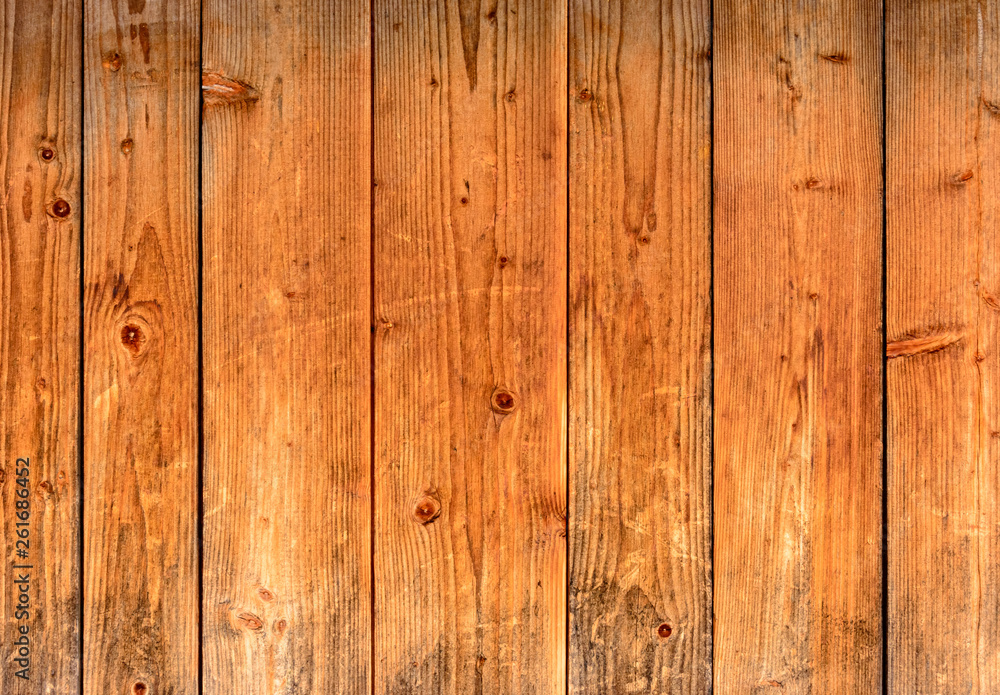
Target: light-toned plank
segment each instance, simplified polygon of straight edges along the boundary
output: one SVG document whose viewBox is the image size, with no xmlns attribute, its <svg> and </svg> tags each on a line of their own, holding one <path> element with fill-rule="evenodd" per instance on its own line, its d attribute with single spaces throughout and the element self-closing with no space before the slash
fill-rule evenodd
<svg viewBox="0 0 1000 695">
<path fill-rule="evenodd" d="M 563 694 L 566 687 L 566 436 L 566 5 L 562 2 L 497 3 L 381 0 L 375 4 L 375 154 L 376 598 L 376 693 Z"/>
<path fill-rule="evenodd" d="M 715 681 L 717 693 L 877 693 L 881 682 L 881 607 L 882 337 L 880 3 L 863 0 L 821 0 L 816 3 L 715 1 L 715 232 Z"/>
<path fill-rule="evenodd" d="M 997 564 L 1000 515 L 997 496 L 1000 417 L 996 395 L 1000 364 L 995 353 L 1000 290 L 1000 249 L 997 245 L 1000 121 L 1000 8 L 996 2 L 947 1 L 932 3 L 910 3 L 893 0 L 887 5 L 887 336 L 889 620 L 889 693 L 987 693 L 1000 691 L 1000 640 L 997 610 L 1000 569 Z"/>
<path fill-rule="evenodd" d="M 712 684 L 711 481 L 710 433 L 711 359 L 710 3 L 706 0 L 667 2 L 573 0 L 570 9 L 570 370 L 570 690 L 574 693 L 709 693 Z"/>
<path fill-rule="evenodd" d="M 370 445 L 370 228 L 371 84 L 368 4 L 362 0 L 323 1 L 205 0 L 203 151 L 205 461 L 204 672 L 206 694 L 369 694 L 371 650 Z"/>
<path fill-rule="evenodd" d="M 88 695 L 114 693 L 194 695 L 198 685 L 198 588 L 197 565 L 198 403 L 197 214 L 199 9 L 196 0 L 85 0 L 84 325 L 84 692 Z"/>
<path fill-rule="evenodd" d="M 75 0 L 0 0 L 0 543 L 4 565 L 0 569 L 0 694 L 79 693 L 80 653 L 79 499 L 78 466 L 80 259 L 80 79 L 82 4 Z"/>
</svg>

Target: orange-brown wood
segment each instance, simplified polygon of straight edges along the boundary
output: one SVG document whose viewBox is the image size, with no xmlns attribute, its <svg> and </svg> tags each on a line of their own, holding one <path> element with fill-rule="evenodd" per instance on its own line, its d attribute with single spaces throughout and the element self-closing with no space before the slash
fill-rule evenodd
<svg viewBox="0 0 1000 695">
<path fill-rule="evenodd" d="M 573 0 L 570 6 L 570 473 L 570 691 L 574 693 L 709 693 L 712 683 L 710 282 L 711 278 L 710 5 L 707 1 L 665 2 Z"/>
<path fill-rule="evenodd" d="M 880 2 L 827 0 L 812 3 L 717 0 L 714 7 L 715 297 L 715 693 L 877 693 L 881 684 L 882 393 L 883 339 L 881 323 L 882 273 Z"/>
<path fill-rule="evenodd" d="M 997 562 L 1000 515 L 997 496 L 1000 417 L 996 395 L 999 373 L 996 353 L 1000 283 L 996 227 L 1000 173 L 997 156 L 1000 91 L 1000 6 L 995 2 L 948 1 L 933 3 L 891 2 L 887 3 L 886 42 L 887 143 L 887 293 L 888 523 L 889 693 L 987 693 L 1000 691 L 1000 628 L 996 608 L 1000 578 Z"/>
<path fill-rule="evenodd" d="M 79 644 L 80 609 L 78 443 L 79 420 L 80 202 L 81 4 L 73 0 L 4 0 L 0 2 L 0 547 L 4 548 L 0 570 L 0 693 L 7 695 L 79 694 L 80 655 Z"/>
<path fill-rule="evenodd" d="M 199 12 L 196 0 L 85 0 L 84 224 L 84 693 L 196 694 L 198 686 L 197 486 L 198 482 L 198 90 Z"/>
<path fill-rule="evenodd" d="M 368 3 L 360 0 L 324 1 L 204 0 L 203 155 L 205 466 L 204 507 L 204 684 L 206 693 L 362 695 L 371 692 L 370 322 L 371 86 Z"/>
<path fill-rule="evenodd" d="M 380 1 L 375 4 L 375 237 L 376 693 L 562 695 L 566 689 L 566 172 L 567 8 L 563 2 Z"/>
</svg>

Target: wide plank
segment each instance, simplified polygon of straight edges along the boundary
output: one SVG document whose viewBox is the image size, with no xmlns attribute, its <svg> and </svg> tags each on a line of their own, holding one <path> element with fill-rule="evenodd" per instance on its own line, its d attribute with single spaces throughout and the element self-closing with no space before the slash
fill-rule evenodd
<svg viewBox="0 0 1000 695">
<path fill-rule="evenodd" d="M 305 693 L 370 694 L 371 631 L 370 378 L 371 53 L 369 7 L 365 0 L 292 0 L 205 0 L 203 69 L 204 417 L 204 693 L 252 695 Z"/>
<path fill-rule="evenodd" d="M 199 10 L 197 0 L 85 0 L 84 75 L 84 219 L 84 691 L 86 695 L 112 693 L 197 693 L 198 684 L 198 550 L 197 545 L 198 425 L 198 82 Z"/>
<path fill-rule="evenodd" d="M 374 4 L 375 82 L 375 459 L 376 693 L 563 695 L 566 688 L 566 274 L 567 8 L 564 2 L 481 3 L 475 0 L 380 0 Z"/>
<path fill-rule="evenodd" d="M 711 33 L 709 0 L 667 2 L 573 0 L 570 5 L 570 365 L 570 680 L 570 693 L 710 693 L 712 688 L 711 471 Z"/>
<path fill-rule="evenodd" d="M 79 417 L 80 293 L 81 37 L 82 3 L 77 0 L 1 0 L 0 5 L 0 319 L 0 545 L 3 549 L 0 577 L 0 694 L 13 695 L 75 694 L 80 692 L 80 602 Z"/>
<path fill-rule="evenodd" d="M 1000 171 L 996 154 L 1000 139 L 1000 5 L 995 2 L 947 1 L 932 3 L 910 3 L 893 0 L 888 3 L 886 33 L 887 149 L 887 254 L 888 594 L 888 693 L 987 693 L 1000 691 L 1000 626 L 996 609 L 1000 587 L 1000 568 L 996 561 L 1000 536 L 1000 467 L 1000 409 L 996 398 L 1000 367 L 995 351 L 1000 305 L 1000 254 L 996 233 Z"/>
<path fill-rule="evenodd" d="M 882 389 L 881 2 L 865 0 L 820 0 L 816 2 L 716 0 L 714 11 L 715 189 L 714 272 L 715 424 L 715 684 L 717 693 L 877 693 L 881 686 Z"/>
</svg>

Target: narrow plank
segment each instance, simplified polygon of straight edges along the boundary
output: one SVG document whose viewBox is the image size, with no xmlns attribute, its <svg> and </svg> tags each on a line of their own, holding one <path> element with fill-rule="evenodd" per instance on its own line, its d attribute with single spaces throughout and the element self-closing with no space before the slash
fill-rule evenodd
<svg viewBox="0 0 1000 695">
<path fill-rule="evenodd" d="M 666 2 L 573 0 L 570 9 L 570 484 L 570 691 L 574 693 L 709 693 L 712 687 L 711 474 L 711 186 L 710 1 Z"/>
<path fill-rule="evenodd" d="M 814 3 L 717 0 L 715 11 L 715 477 L 715 684 L 718 693 L 781 692 L 876 693 L 881 687 L 882 260 L 880 3 L 863 0 L 823 0 Z"/>
<path fill-rule="evenodd" d="M 996 396 L 1000 365 L 995 354 L 1000 290 L 996 236 L 1000 171 L 997 164 L 1000 58 L 1000 8 L 996 2 L 952 1 L 914 4 L 894 0 L 888 3 L 886 28 L 887 150 L 887 345 L 889 592 L 889 693 L 984 693 L 1000 691 L 1000 637 L 996 604 L 1000 587 L 998 469 L 1000 417 Z"/>
<path fill-rule="evenodd" d="M 197 567 L 198 403 L 197 214 L 199 5 L 196 0 L 85 0 L 84 75 L 84 191 L 86 228 L 84 250 L 84 693 L 197 693 L 198 684 L 198 584 Z"/>
<path fill-rule="evenodd" d="M 0 313 L 0 545 L 3 549 L 3 566 L 0 570 L 0 692 L 11 695 L 79 692 L 80 655 L 79 478 L 78 464 L 80 261 L 80 107 L 81 3 L 74 0 L 0 0 Z"/>
<path fill-rule="evenodd" d="M 375 4 L 375 255 L 376 499 L 376 693 L 564 694 L 566 687 L 566 180 L 567 8 L 563 2 L 383 1 Z"/>
<path fill-rule="evenodd" d="M 204 346 L 205 428 L 204 676 L 206 693 L 331 693 L 360 695 L 371 691 L 370 321 L 371 95 L 370 15 L 365 0 L 323 1 L 205 0 L 203 75 Z"/>
</svg>

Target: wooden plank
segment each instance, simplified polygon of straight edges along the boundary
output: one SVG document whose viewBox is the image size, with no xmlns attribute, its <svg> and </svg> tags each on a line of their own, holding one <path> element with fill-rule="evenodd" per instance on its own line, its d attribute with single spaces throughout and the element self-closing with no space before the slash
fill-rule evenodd
<svg viewBox="0 0 1000 695">
<path fill-rule="evenodd" d="M 197 218 L 199 6 L 196 0 L 86 0 L 84 51 L 85 156 L 84 333 L 84 690 L 86 694 L 198 692 L 197 486 L 198 482 L 198 263 Z"/>
<path fill-rule="evenodd" d="M 80 654 L 79 479 L 78 463 L 80 260 L 80 103 L 81 3 L 74 0 L 0 0 L 0 313 L 0 545 L 3 549 L 3 566 L 0 570 L 0 692 L 7 694 L 79 693 Z"/>
<path fill-rule="evenodd" d="M 664 2 L 572 0 L 570 11 L 570 483 L 570 691 L 576 693 L 708 693 L 712 685 L 711 481 L 711 353 L 710 6 L 708 0 Z"/>
<path fill-rule="evenodd" d="M 203 154 L 205 458 L 204 673 L 206 693 L 369 693 L 371 689 L 370 323 L 371 95 L 370 14 L 364 0 L 268 2 L 261 0 L 205 0 Z"/>
<path fill-rule="evenodd" d="M 1000 575 L 996 559 L 1000 539 L 997 459 L 1000 418 L 995 393 L 1000 373 L 995 352 L 1000 290 L 996 237 L 997 197 L 1000 175 L 995 152 L 1000 139 L 997 78 L 1000 73 L 1000 8 L 996 2 L 953 1 L 915 4 L 895 1 L 887 5 L 887 341 L 889 592 L 889 693 L 975 693 L 1000 691 L 997 601 Z"/>
<path fill-rule="evenodd" d="M 375 4 L 375 192 L 376 544 L 376 693 L 565 693 L 566 634 L 566 95 L 567 91 L 566 6 L 563 2 L 490 3 L 393 0 Z"/>
<path fill-rule="evenodd" d="M 716 689 L 718 693 L 781 692 L 875 693 L 881 688 L 881 594 L 882 352 L 880 3 L 863 0 L 824 0 L 814 3 L 717 0 L 715 11 L 715 471 Z"/>
</svg>

